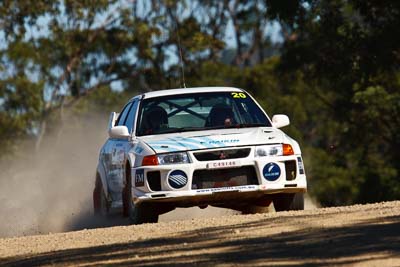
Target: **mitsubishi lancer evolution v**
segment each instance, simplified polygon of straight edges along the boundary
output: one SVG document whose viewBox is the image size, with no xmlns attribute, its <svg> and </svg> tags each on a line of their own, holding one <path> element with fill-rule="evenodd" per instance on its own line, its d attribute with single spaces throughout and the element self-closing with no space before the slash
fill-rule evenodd
<svg viewBox="0 0 400 267">
<path fill-rule="evenodd" d="M 297 142 L 279 129 L 289 124 L 289 118 L 285 115 L 275 115 L 270 118 L 252 96 L 242 89 L 227 87 L 201 87 L 176 89 L 148 92 L 136 96 L 129 100 L 120 113 L 111 113 L 108 128 L 109 137 L 101 149 L 96 174 L 95 186 L 93 194 L 94 210 L 96 214 L 105 215 L 112 209 L 120 210 L 123 215 L 129 217 L 132 224 L 157 222 L 159 215 L 170 211 L 178 207 L 207 207 L 208 205 L 246 212 L 255 207 L 268 207 L 272 203 L 276 211 L 295 210 L 304 210 L 304 193 L 307 189 L 306 177 L 300 148 Z"/>
</svg>

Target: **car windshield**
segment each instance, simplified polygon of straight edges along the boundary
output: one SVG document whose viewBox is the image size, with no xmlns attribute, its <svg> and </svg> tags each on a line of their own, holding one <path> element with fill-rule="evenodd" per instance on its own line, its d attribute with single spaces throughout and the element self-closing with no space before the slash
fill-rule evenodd
<svg viewBox="0 0 400 267">
<path fill-rule="evenodd" d="M 245 92 L 214 92 L 212 93 L 199 93 L 167 96 L 145 99 L 142 101 L 138 118 L 137 136 L 190 131 L 196 131 L 213 129 L 251 127 L 263 126 L 270 127 L 270 122 L 266 116 L 256 103 Z"/>
</svg>

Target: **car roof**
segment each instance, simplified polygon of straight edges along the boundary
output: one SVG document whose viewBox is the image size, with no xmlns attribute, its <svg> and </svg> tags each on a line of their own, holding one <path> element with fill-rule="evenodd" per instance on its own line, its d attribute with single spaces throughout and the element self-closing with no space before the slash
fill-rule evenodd
<svg viewBox="0 0 400 267">
<path fill-rule="evenodd" d="M 142 94 L 143 98 L 151 98 L 170 95 L 174 95 L 187 94 L 194 93 L 215 92 L 245 92 L 241 89 L 232 87 L 194 87 L 192 88 L 184 88 L 172 89 L 153 91 Z"/>
</svg>

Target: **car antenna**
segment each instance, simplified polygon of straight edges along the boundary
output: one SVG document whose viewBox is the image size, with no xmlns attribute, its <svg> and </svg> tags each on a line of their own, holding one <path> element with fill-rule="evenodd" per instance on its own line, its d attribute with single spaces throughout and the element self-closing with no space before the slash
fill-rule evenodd
<svg viewBox="0 0 400 267">
<path fill-rule="evenodd" d="M 186 88 L 185 79 L 184 63 L 183 58 L 182 50 L 181 45 L 179 32 L 179 28 L 177 19 L 175 17 L 175 24 L 176 28 L 177 38 L 179 53 L 180 63 L 182 78 L 181 82 L 183 83 L 180 85 L 184 87 L 182 88 Z"/>
</svg>

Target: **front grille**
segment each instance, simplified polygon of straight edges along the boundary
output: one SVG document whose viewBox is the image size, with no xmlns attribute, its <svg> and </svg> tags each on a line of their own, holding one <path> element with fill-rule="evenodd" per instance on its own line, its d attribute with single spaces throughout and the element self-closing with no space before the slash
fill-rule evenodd
<svg viewBox="0 0 400 267">
<path fill-rule="evenodd" d="M 251 148 L 242 148 L 238 149 L 233 149 L 223 150 L 211 151 L 194 153 L 195 158 L 199 161 L 209 161 L 225 159 L 231 159 L 244 158 L 248 156 L 250 152 Z"/>
<path fill-rule="evenodd" d="M 292 160 L 294 161 L 287 161 L 285 162 L 286 180 L 288 181 L 295 180 L 296 176 L 296 161 Z"/>
<path fill-rule="evenodd" d="M 202 170 L 198 170 L 194 171 L 193 176 L 192 189 L 204 189 L 211 188 L 226 187 L 248 185 L 253 185 L 258 184 L 257 176 L 255 170 L 253 166 L 244 166 L 244 167 L 228 169 Z"/>
<path fill-rule="evenodd" d="M 149 171 L 151 172 L 147 172 L 147 178 L 148 184 L 151 190 L 154 191 L 161 191 L 161 185 L 160 172 L 158 171 Z"/>
</svg>

